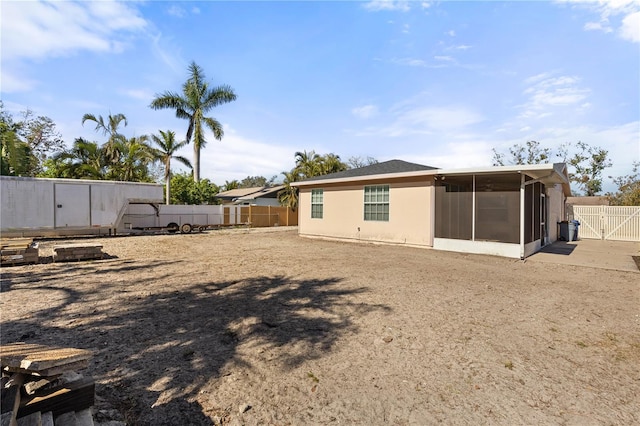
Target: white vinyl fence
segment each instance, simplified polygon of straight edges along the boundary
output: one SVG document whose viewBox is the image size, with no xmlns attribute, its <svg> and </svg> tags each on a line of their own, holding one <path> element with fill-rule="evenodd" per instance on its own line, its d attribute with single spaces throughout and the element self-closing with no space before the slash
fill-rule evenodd
<svg viewBox="0 0 640 426">
<path fill-rule="evenodd" d="M 579 234 L 579 238 L 612 240 L 625 241 L 640 241 L 640 206 L 573 206 L 574 219 L 580 221 Z"/>
</svg>

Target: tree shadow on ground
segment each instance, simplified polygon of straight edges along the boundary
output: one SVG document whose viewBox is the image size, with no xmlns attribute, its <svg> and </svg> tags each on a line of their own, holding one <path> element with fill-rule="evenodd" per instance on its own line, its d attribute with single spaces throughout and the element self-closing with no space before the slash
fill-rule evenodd
<svg viewBox="0 0 640 426">
<path fill-rule="evenodd" d="M 277 347 L 296 346 L 296 351 L 277 351 L 279 359 L 275 360 L 285 371 L 329 353 L 342 335 L 358 332 L 350 316 L 388 308 L 381 305 L 367 305 L 352 302 L 350 296 L 365 292 L 366 288 L 350 289 L 341 288 L 342 278 L 300 279 L 278 275 L 180 285 L 146 295 L 134 292 L 123 298 L 113 284 L 101 283 L 97 294 L 83 294 L 77 289 L 70 290 L 67 304 L 34 313 L 32 317 L 2 323 L 2 342 L 10 342 L 34 336 L 29 342 L 92 349 L 95 357 L 90 372 L 98 381 L 97 394 L 121 410 L 128 424 L 213 424 L 194 397 L 211 380 L 221 376 L 223 368 L 231 363 L 252 367 L 238 353 L 242 345 Z M 114 299 L 101 307 L 84 301 L 88 296 Z M 52 317 L 66 317 L 73 318 L 65 326 L 58 320 L 52 326 Z"/>
</svg>

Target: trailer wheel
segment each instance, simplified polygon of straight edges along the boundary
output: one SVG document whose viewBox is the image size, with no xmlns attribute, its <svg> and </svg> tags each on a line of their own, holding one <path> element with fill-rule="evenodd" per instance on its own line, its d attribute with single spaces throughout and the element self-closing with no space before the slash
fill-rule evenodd
<svg viewBox="0 0 640 426">
<path fill-rule="evenodd" d="M 205 226 L 200 226 L 198 230 L 200 231 L 198 232 L 202 232 L 206 231 L 207 227 Z"/>
<path fill-rule="evenodd" d="M 176 223 L 172 222 L 167 225 L 167 231 L 170 233 L 176 233 L 179 229 L 179 225 Z"/>
<path fill-rule="evenodd" d="M 190 224 L 186 223 L 180 227 L 180 232 L 184 234 L 187 234 L 191 232 L 192 231 L 192 227 Z"/>
</svg>

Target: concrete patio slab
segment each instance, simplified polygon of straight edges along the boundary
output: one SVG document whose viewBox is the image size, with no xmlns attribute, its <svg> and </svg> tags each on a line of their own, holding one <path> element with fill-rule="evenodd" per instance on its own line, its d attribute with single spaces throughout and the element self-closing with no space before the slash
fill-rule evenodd
<svg viewBox="0 0 640 426">
<path fill-rule="evenodd" d="M 640 271 L 632 256 L 640 256 L 640 242 L 612 241 L 585 239 L 571 242 L 558 241 L 550 245 L 545 247 L 539 252 L 527 258 L 527 261 L 542 262 L 599 268 L 640 273 Z"/>
</svg>

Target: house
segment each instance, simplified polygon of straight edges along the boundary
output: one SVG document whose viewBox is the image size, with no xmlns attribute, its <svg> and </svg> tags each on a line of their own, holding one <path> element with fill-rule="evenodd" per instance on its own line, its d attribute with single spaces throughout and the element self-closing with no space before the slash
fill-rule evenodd
<svg viewBox="0 0 640 426">
<path fill-rule="evenodd" d="M 538 251 L 541 247 L 558 239 L 558 222 L 566 218 L 564 209 L 566 197 L 571 195 L 566 165 L 562 163 L 446 170 L 398 160 L 392 160 L 368 166 L 313 178 L 291 184 L 299 189 L 299 232 L 300 236 L 401 244 L 462 252 L 491 254 L 516 258 L 524 258 Z"/>
<path fill-rule="evenodd" d="M 276 186 L 266 186 L 262 187 L 240 188 L 219 193 L 216 197 L 222 201 L 222 204 L 247 205 L 272 206 L 280 206 L 277 196 L 278 192 L 283 189 L 283 185 Z"/>
</svg>

